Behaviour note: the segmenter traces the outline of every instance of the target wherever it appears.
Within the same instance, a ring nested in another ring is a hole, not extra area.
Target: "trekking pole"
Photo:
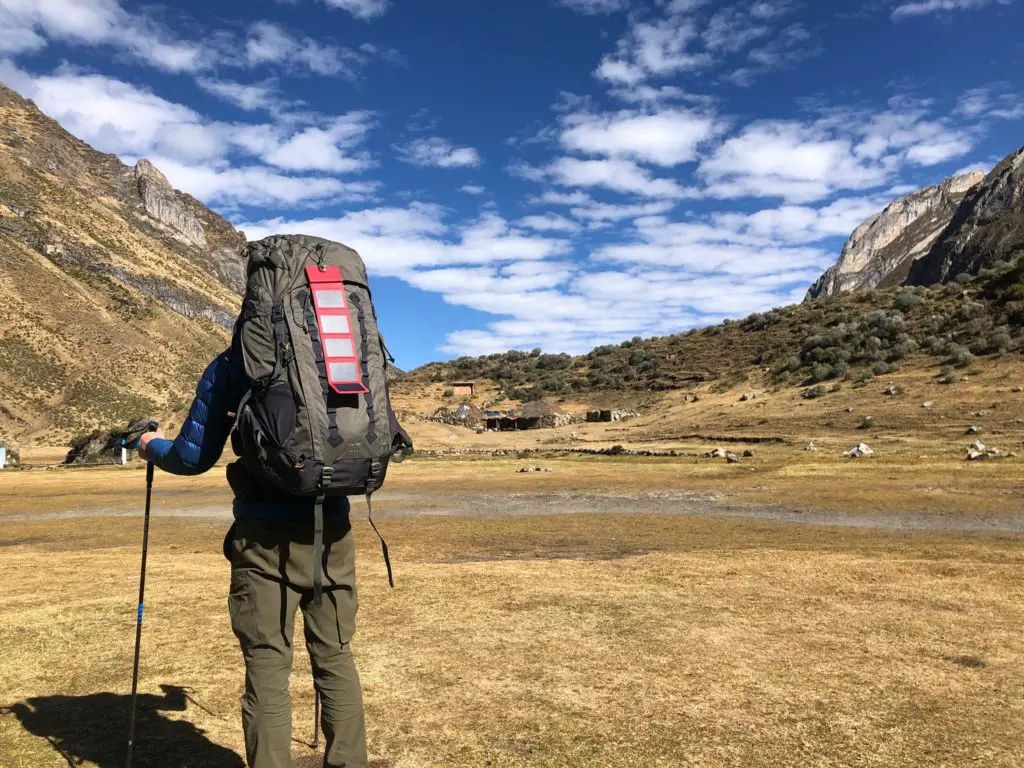
[[[140,661],[141,639],[144,605],[145,582],[153,479],[155,466],[152,462],[147,462],[146,475],[146,494],[143,537],[136,630],[128,742],[125,768],[131,768],[134,742],[137,696]],[[121,447],[136,448],[142,433],[156,431],[158,427],[157,422],[150,422],[143,430],[125,435],[118,441]]]

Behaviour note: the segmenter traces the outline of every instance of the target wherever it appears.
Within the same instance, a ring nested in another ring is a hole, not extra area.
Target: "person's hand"
[[[155,431],[143,433],[140,438],[137,450],[140,457],[147,462],[151,460],[151,458],[146,451],[146,447],[151,440],[159,438],[162,439],[166,436],[161,428]]]

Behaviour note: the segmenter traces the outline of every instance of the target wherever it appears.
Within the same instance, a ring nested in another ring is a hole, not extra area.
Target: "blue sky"
[[[859,223],[900,194],[969,168],[987,167],[1023,143],[1024,0],[432,0],[185,0],[161,5],[113,0],[0,0],[0,80],[22,92],[82,139],[131,163],[148,157],[181,189],[191,192],[255,237],[280,232],[305,232],[343,241],[361,251],[371,270],[381,323],[401,367],[412,367],[434,359],[517,348],[575,352],[638,335],[663,335],[799,300]]]

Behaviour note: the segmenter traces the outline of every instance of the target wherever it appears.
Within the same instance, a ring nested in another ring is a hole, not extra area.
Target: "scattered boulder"
[[[1012,390],[1013,393],[1024,393],[1024,387],[1018,386],[1019,387],[1014,387]]]
[[[932,401],[927,401],[923,403],[921,407],[926,409],[930,409],[934,407],[934,402]]]
[[[725,450],[720,448],[717,448],[702,455],[705,458],[725,458],[729,455]]]
[[[854,410],[856,410],[852,407],[848,407],[845,409],[847,413],[854,413]]]
[[[967,461],[976,461],[985,460],[998,457],[1000,453],[999,449],[991,446],[987,446],[979,440],[975,440],[967,449]]]
[[[885,389],[884,393],[889,396],[896,396],[902,394],[902,390],[899,386],[891,385]]]
[[[988,411],[986,410],[982,410],[974,413],[973,416],[977,418],[983,418],[988,416]]]
[[[968,427],[965,433],[969,435],[974,435],[982,433],[982,428],[978,426],[973,425]]]
[[[757,395],[754,393],[744,393],[740,398],[740,402],[746,402],[751,401],[757,398]]]
[[[752,458],[755,456],[754,452],[748,449],[743,452],[743,457],[746,458]]]
[[[863,457],[872,456],[876,453],[865,443],[861,443],[856,446],[846,453],[847,456],[853,458],[858,458]]]
[[[817,452],[818,449],[816,445],[812,442],[806,446],[805,451],[810,452]]]
[[[549,468],[535,467],[524,467],[517,470],[517,473],[538,473],[549,472],[553,471]]]

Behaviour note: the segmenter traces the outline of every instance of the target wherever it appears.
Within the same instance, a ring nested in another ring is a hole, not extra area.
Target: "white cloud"
[[[623,193],[634,194],[645,197],[678,199],[697,195],[694,190],[682,187],[672,179],[654,177],[648,170],[629,160],[620,158],[593,160],[586,160],[570,157],[559,157],[546,167],[538,168],[516,163],[508,169],[511,173],[533,181],[552,181],[560,186],[571,187],[601,187]]]
[[[902,2],[892,11],[892,18],[896,20],[935,13],[950,13],[954,11],[980,9],[992,4],[1007,5],[1015,0],[917,0],[913,2]]]
[[[585,15],[590,15],[609,14],[628,9],[629,5],[628,0],[555,0],[556,4]]]
[[[1014,91],[1011,85],[1007,83],[1000,83],[969,90],[962,95],[955,113],[968,119],[991,118],[1014,120],[1024,118],[1024,97]]]
[[[263,157],[266,162],[279,168],[290,170],[313,170],[338,173],[351,173],[371,168],[372,163],[367,153],[350,154],[348,150],[362,143],[374,126],[373,116],[367,112],[353,112],[334,119],[329,126],[304,128],[266,152]]]
[[[175,187],[184,190],[210,205],[239,206],[307,206],[373,201],[379,186],[376,182],[346,181],[328,176],[288,175],[263,166],[250,166],[234,167],[222,164],[187,164],[174,159],[156,156],[152,158],[154,163],[167,177]]]
[[[733,53],[743,48],[751,42],[770,33],[770,27],[763,23],[763,16],[746,13],[737,6],[722,8],[710,18],[702,34],[703,40],[708,50],[726,53]],[[754,7],[755,11],[765,4],[761,3]]]
[[[681,17],[670,17],[662,20],[637,23],[632,26],[628,35],[619,42],[616,55],[604,57],[595,74],[600,78],[618,85],[635,86],[651,76],[665,76],[685,71],[691,71],[707,67],[713,59],[705,52],[696,52],[689,50],[690,44],[699,38],[696,25]]]
[[[483,195],[486,191],[485,187],[477,185],[464,185],[459,189],[464,193],[472,195]]]
[[[396,147],[401,160],[414,165],[444,168],[473,167],[479,166],[482,162],[479,154],[476,149],[469,147],[456,147],[444,138],[432,137],[414,140],[405,145]]]
[[[775,38],[761,46],[751,49],[747,55],[747,64],[726,75],[725,80],[741,87],[749,87],[759,77],[767,73],[789,67],[808,58],[820,55],[823,51],[822,46],[811,43],[812,37],[801,24],[793,24],[779,31]]]
[[[626,111],[602,115],[583,113],[572,114],[563,119],[564,129],[560,138],[562,146],[569,150],[612,157],[622,157],[665,166],[673,166],[696,159],[698,147],[720,131],[715,117],[694,111],[678,109],[667,109],[659,112],[645,113]]]
[[[84,74],[68,69],[61,69],[52,75],[34,77],[9,65],[0,71],[4,81],[11,83],[27,97],[34,99],[42,111],[57,120],[69,131],[102,151],[136,155],[151,152],[173,138],[176,132],[189,132],[192,139],[199,138],[192,130],[200,126],[201,117],[188,107],[168,101],[153,93],[115,79],[97,75]],[[202,139],[203,146],[208,146],[210,140]]]
[[[364,20],[369,20],[384,15],[387,11],[390,5],[390,0],[325,0],[328,6],[340,8],[347,11],[357,18]]]
[[[29,27],[17,25],[1,7],[0,10],[0,54],[18,54],[40,50],[46,46],[46,40],[33,29]]]
[[[357,79],[359,71],[367,62],[373,49],[363,48],[359,50],[321,43],[307,36],[296,37],[279,25],[264,20],[250,25],[241,62],[250,67],[277,65],[286,68],[302,70],[325,76],[338,76],[353,80]]]
[[[175,39],[168,30],[151,19],[125,11],[115,0],[3,0],[0,13],[0,49],[11,54],[44,48],[46,38],[82,45],[108,45],[160,69],[172,72],[196,72],[209,65],[209,52],[197,43]]]
[[[480,265],[542,260],[565,253],[569,245],[563,240],[525,234],[494,213],[488,213],[475,220],[454,228],[444,222],[444,211],[438,206],[413,202],[408,208],[384,208],[356,211],[337,218],[294,220],[275,219],[241,225],[251,238],[283,231],[299,231],[343,242],[359,251],[375,273],[409,279],[415,271],[439,266]]]
[[[142,156],[152,159],[178,188],[184,189],[208,203],[230,205],[314,205],[373,200],[380,185],[372,181],[345,181],[323,174],[356,172],[372,165],[367,154],[358,147],[374,125],[368,112],[354,112],[311,125],[224,123],[207,121],[193,110],[123,81],[63,68],[50,75],[34,76],[0,61],[0,79],[14,86],[72,133],[98,149],[117,154],[130,164]],[[295,175],[281,171],[315,171],[318,175]]]
[[[281,98],[277,86],[272,82],[266,82],[247,84],[226,80],[219,80],[200,76],[196,81],[200,88],[244,110],[249,111],[280,109],[284,103]]]
[[[824,198],[837,191],[870,189],[890,183],[894,174],[907,165],[935,165],[967,154],[977,138],[973,132],[952,127],[947,119],[928,119],[924,107],[917,104],[894,101],[886,111],[834,110],[809,123],[790,121],[760,121],[747,125],[736,135],[726,140],[701,162],[698,172],[707,184],[707,194],[721,198],[754,197],[778,197],[794,202],[808,202]]]
[[[536,215],[524,217],[516,222],[517,226],[538,231],[567,232],[571,233],[580,231],[581,227],[579,224],[559,215],[551,213],[541,215]]]
[[[394,53],[365,44],[356,49],[321,43],[306,36],[296,37],[277,24],[263,21],[252,24],[244,41],[239,41],[231,32],[219,31],[203,40],[185,40],[150,15],[132,13],[124,9],[117,0],[2,0],[0,7],[0,53],[16,54],[40,50],[51,40],[86,46],[108,46],[135,60],[164,71],[198,73],[220,66],[258,66],[270,64],[292,69],[299,69],[322,75],[356,78],[360,69],[375,55],[393,59]],[[352,5],[351,11],[358,16],[382,5],[381,0],[340,0]]]

